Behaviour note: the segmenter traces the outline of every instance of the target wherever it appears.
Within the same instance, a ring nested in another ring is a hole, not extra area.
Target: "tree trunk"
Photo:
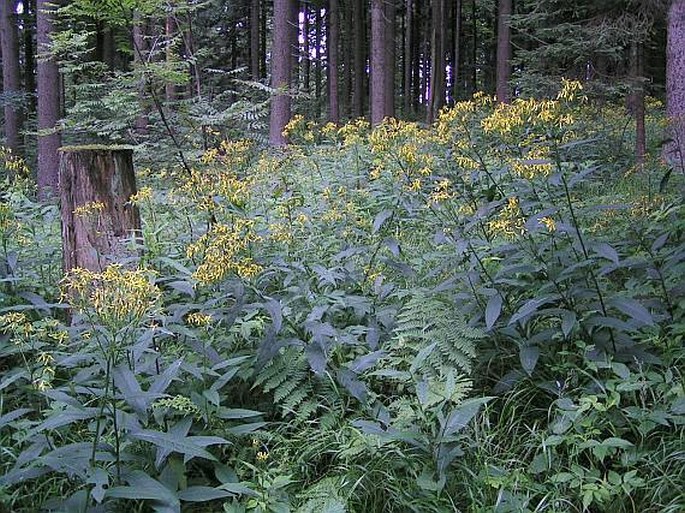
[[[498,0],[497,42],[496,59],[496,96],[498,101],[502,103],[509,103],[510,99],[509,88],[509,83],[511,75],[511,59],[512,55],[511,38],[510,20],[512,12],[512,0]]]
[[[322,23],[321,8],[314,6],[315,30],[314,66],[315,110],[315,115],[317,119],[319,118],[321,106],[322,88],[322,61],[321,56],[322,34]]]
[[[388,81],[393,75],[394,67],[388,51],[390,31],[390,21],[387,16],[388,12],[385,5],[385,0],[372,0],[371,7],[371,112],[371,125],[377,125],[382,122],[385,117],[393,115],[392,109],[388,109],[392,100],[387,98],[389,88]]]
[[[270,121],[270,144],[274,146],[284,146],[287,142],[282,132],[291,117],[291,99],[290,95],[291,73],[291,46],[293,39],[292,32],[297,27],[291,17],[294,11],[292,4],[293,0],[274,0],[274,22],[272,58],[272,81],[271,86],[279,91],[272,98]]]
[[[405,117],[410,113],[412,105],[412,75],[413,53],[413,42],[414,4],[414,0],[406,0],[405,13],[405,31],[403,73],[404,71],[403,84],[403,108]]]
[[[259,54],[260,68],[260,77],[267,77],[266,51],[267,43],[267,28],[268,8],[267,4],[262,3],[262,7],[261,11],[260,22],[261,26],[260,31],[260,50]]]
[[[364,22],[364,13],[362,0],[354,0],[353,8],[354,28],[354,62],[353,66],[354,70],[354,87],[352,97],[352,106],[353,116],[358,118],[364,116],[365,78],[365,67],[366,61],[364,47],[366,39],[366,32]]]
[[[29,0],[24,2],[23,27],[24,53],[24,89],[29,101],[28,110],[35,113],[36,107],[36,93],[35,70],[35,45],[34,41],[35,27],[35,0]]]
[[[302,40],[302,51],[303,61],[302,65],[303,71],[303,88],[305,92],[309,92],[310,86],[310,71],[311,65],[309,36],[310,28],[309,20],[310,12],[308,4],[304,3],[302,7],[303,11]]]
[[[666,146],[664,155],[670,163],[685,173],[685,50],[685,0],[674,0],[671,5],[668,14],[667,49],[667,80],[666,84],[667,112],[670,122],[670,134],[672,141]]]
[[[462,13],[463,0],[456,0],[454,16],[454,28],[453,41],[454,45],[453,52],[453,100],[455,103],[460,100],[462,88],[462,75],[460,71],[462,66],[461,49],[462,27],[463,22]]]
[[[446,86],[445,73],[446,66],[445,57],[445,30],[446,12],[444,0],[432,0],[432,29],[431,46],[432,60],[430,87],[430,100],[428,105],[427,118],[427,123],[432,123],[437,117],[440,110],[445,105],[445,90]]]
[[[19,62],[19,50],[17,30],[17,20],[15,0],[0,0],[0,43],[2,54],[3,89],[5,97],[5,134],[7,146],[16,154],[21,154],[23,149],[23,137],[21,133],[23,123],[23,119],[21,103],[22,93],[20,81],[21,81]]]
[[[260,71],[260,36],[259,32],[260,24],[260,0],[251,0],[250,9],[250,63],[252,80],[257,81],[261,78]]]
[[[385,11],[386,31],[384,40],[386,56],[386,66],[384,69],[386,76],[384,81],[386,89],[385,96],[385,108],[386,116],[395,116],[395,107],[394,103],[395,97],[395,75],[396,53],[395,39],[396,25],[396,0],[385,0]]]
[[[340,115],[339,110],[339,94],[338,73],[339,61],[338,57],[339,37],[339,7],[338,0],[329,0],[328,20],[329,24],[329,28],[327,41],[328,63],[328,94],[329,108],[328,117],[329,121],[338,124]]]
[[[421,8],[422,2],[414,2],[413,28],[412,29],[413,34],[411,67],[412,79],[411,97],[410,110],[412,114],[416,112],[416,106],[421,103],[422,88],[421,73],[421,21]]]
[[[478,66],[477,62],[478,42],[477,17],[477,7],[476,0],[472,0],[472,26],[471,69],[471,76],[470,93],[473,94],[478,90],[477,75]]]
[[[99,272],[110,264],[137,256],[137,251],[131,248],[130,239],[139,237],[141,225],[138,209],[130,203],[130,196],[136,193],[136,188],[131,149],[83,148],[63,149],[60,160],[60,191],[64,272],[77,267]]]
[[[351,114],[352,78],[352,70],[351,65],[353,60],[352,55],[352,49],[353,45],[352,40],[353,36],[351,28],[352,24],[352,15],[348,6],[350,0],[344,0],[340,8],[340,12],[342,17],[340,22],[341,28],[341,41],[342,53],[341,57],[342,79],[340,110],[343,117],[349,118]]]
[[[59,163],[58,150],[61,144],[61,134],[56,131],[58,121],[60,117],[60,77],[57,65],[53,57],[48,57],[48,47],[52,36],[56,2],[49,0],[37,0],[36,8],[37,22],[37,42],[38,54],[43,56],[37,63],[37,119],[39,134],[37,140],[37,155],[38,167],[37,176],[38,194],[41,199],[45,199],[58,192],[58,167]]]

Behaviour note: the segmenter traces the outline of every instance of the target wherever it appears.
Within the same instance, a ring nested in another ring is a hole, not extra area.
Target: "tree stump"
[[[59,175],[61,211],[64,272],[77,267],[99,272],[112,263],[126,261],[138,255],[130,241],[140,237],[140,215],[136,206],[130,203],[130,197],[136,193],[136,187],[131,148],[96,146],[66,147],[61,149]]]

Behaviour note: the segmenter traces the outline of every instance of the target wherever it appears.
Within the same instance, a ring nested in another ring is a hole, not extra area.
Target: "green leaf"
[[[577,320],[576,314],[572,311],[564,310],[561,315],[562,324],[561,326],[564,337],[568,338],[576,324]]]
[[[133,438],[151,443],[156,446],[171,452],[176,452],[191,457],[199,457],[213,461],[217,461],[215,457],[201,447],[191,442],[185,436],[175,436],[169,433],[165,433],[151,430],[143,430],[129,435]]]
[[[619,263],[619,256],[616,250],[610,245],[606,243],[598,243],[593,246],[594,251],[600,256],[611,261],[618,266]]]
[[[215,415],[219,418],[224,419],[242,419],[259,416],[263,415],[263,413],[258,411],[245,409],[238,409],[220,408]]]
[[[226,490],[205,486],[192,486],[179,492],[178,496],[180,500],[188,502],[202,502],[224,498],[234,496],[235,494]]]
[[[381,228],[385,222],[393,216],[393,210],[382,210],[374,219],[372,229],[373,234],[377,233]]]
[[[268,423],[264,422],[252,422],[254,423],[243,424],[236,426],[228,428],[227,431],[235,435],[244,435],[258,430],[263,427]]]
[[[488,301],[485,312],[485,317],[486,327],[488,330],[491,329],[499,317],[501,313],[503,304],[502,297],[499,293],[492,295]]]
[[[109,489],[106,493],[106,497],[137,500],[153,500],[158,501],[168,506],[176,508],[180,511],[180,503],[177,495],[162,484],[145,473],[141,471],[133,471],[125,480],[130,486],[120,486]]]
[[[259,495],[256,491],[252,489],[244,483],[222,483],[218,488],[222,490],[225,490],[236,495],[245,495],[254,497],[258,497]]]
[[[531,375],[536,365],[540,355],[540,351],[539,347],[530,345],[521,347],[519,354],[521,364],[525,372],[529,375]]]
[[[454,409],[448,416],[444,423],[443,430],[443,437],[447,437],[461,430],[473,419],[483,405],[493,398],[489,397],[484,397],[467,400],[459,407]]]
[[[523,320],[534,313],[542,306],[560,299],[558,294],[554,294],[552,295],[544,296],[539,298],[535,298],[528,301],[513,315],[509,321],[509,325],[515,324],[518,320]]]
[[[650,326],[654,325],[653,317],[645,307],[637,301],[633,299],[620,297],[614,297],[609,299],[608,303],[630,317],[632,320],[636,321],[640,325],[646,325]]]
[[[425,347],[420,350],[414,358],[411,364],[410,369],[410,373],[415,374],[421,367],[427,358],[428,358],[435,348],[438,342],[435,342]]]

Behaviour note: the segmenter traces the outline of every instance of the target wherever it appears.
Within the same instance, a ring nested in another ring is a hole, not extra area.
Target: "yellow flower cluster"
[[[346,124],[339,128],[338,133],[342,138],[343,142],[343,146],[348,147],[364,142],[368,135],[370,128],[370,123],[363,118],[359,118]]]
[[[28,178],[31,174],[26,162],[20,157],[13,154],[11,148],[0,146],[0,162],[2,162],[4,169],[12,175],[21,178]]]
[[[208,327],[212,322],[212,315],[204,314],[200,312],[193,312],[186,317],[186,321],[189,325],[197,327]]]
[[[541,126],[554,125],[560,118],[558,101],[552,100],[538,100],[534,98],[526,99],[519,98],[508,104],[500,103],[491,114],[482,120],[481,125],[485,133],[495,133],[504,138],[511,136],[518,136],[523,130]]]
[[[160,299],[160,292],[157,286],[152,282],[152,273],[144,269],[129,270],[124,268],[119,264],[113,264],[100,273],[81,268],[72,269],[65,277],[62,283],[64,293],[72,307],[79,311],[95,315],[100,323],[114,330],[137,325],[153,312]]]
[[[417,123],[407,122],[401,121],[394,118],[386,118],[381,124],[374,128],[368,138],[372,153],[383,153],[387,151],[398,142],[403,142],[407,140],[414,141],[419,141],[428,134],[419,127]]]
[[[5,237],[16,230],[20,225],[15,216],[14,212],[12,208],[9,204],[0,201],[0,237]]]
[[[545,226],[550,233],[556,231],[556,223],[554,219],[548,216],[546,216],[539,219],[539,224]]]
[[[429,196],[428,201],[428,206],[429,206],[443,202],[454,197],[455,193],[452,189],[451,184],[452,186],[450,179],[440,179],[435,185],[433,190]]]
[[[218,147],[209,149],[200,157],[200,161],[204,164],[211,164],[217,162],[230,166],[234,169],[243,166],[249,162],[253,146],[252,142],[245,139],[232,141],[226,140],[221,141]]]
[[[507,239],[512,240],[525,233],[525,220],[520,207],[518,197],[510,197],[505,207],[500,212],[496,218],[488,222],[488,228],[491,234],[495,236],[502,236]]]
[[[105,210],[105,204],[99,201],[93,201],[79,206],[74,209],[73,214],[77,217],[97,217],[101,212]]]
[[[541,176],[546,178],[553,172],[553,166],[550,160],[550,148],[538,145],[528,149],[524,159],[515,159],[511,164],[511,169],[517,176],[531,180]]]
[[[152,199],[153,191],[151,187],[147,186],[141,188],[138,192],[132,195],[129,199],[130,202],[134,204],[140,204],[144,202],[150,201]]]
[[[237,174],[230,170],[205,169],[201,170],[192,169],[190,176],[186,178],[180,189],[201,211],[211,213],[234,206],[240,208],[244,207],[250,196],[250,191],[253,185],[252,180],[248,178],[240,178]]]
[[[21,352],[33,387],[42,392],[50,387],[55,374],[55,361],[51,353],[41,350],[44,347],[64,346],[68,340],[68,334],[60,323],[55,319],[48,318],[35,321],[31,321],[26,314],[18,312],[11,312],[0,316],[0,333],[8,334]]]
[[[216,224],[197,241],[189,245],[186,251],[188,258],[201,257],[201,262],[193,276],[201,284],[210,284],[218,282],[232,273],[244,278],[256,276],[262,269],[247,253],[251,244],[261,240],[254,230],[254,220],[238,218],[231,225],[223,224]]]
[[[562,77],[562,86],[560,91],[557,96],[557,100],[563,100],[569,102],[575,101],[579,94],[583,89],[582,82],[575,80],[570,80]],[[584,101],[588,98],[582,97],[580,99]]]

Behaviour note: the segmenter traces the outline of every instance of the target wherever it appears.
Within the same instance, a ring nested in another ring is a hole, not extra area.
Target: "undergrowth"
[[[267,152],[248,140],[225,141],[201,155],[190,170],[152,167],[138,171],[141,188],[131,200],[141,209],[144,224],[138,265],[60,274],[57,208],[33,202],[31,190],[12,173],[3,190],[0,214],[2,253],[0,310],[0,509],[16,512],[51,511],[397,512],[416,511],[674,512],[683,510],[685,393],[683,389],[684,267],[682,177],[652,157],[640,171],[610,143],[625,126],[625,116],[614,105],[599,109],[587,103],[579,83],[565,81],[555,99],[518,99],[503,106],[482,94],[444,111],[432,127],[390,120],[373,129],[364,121],[318,126],[297,117],[286,127],[292,146]],[[648,116],[653,156],[662,122],[657,111]]]

